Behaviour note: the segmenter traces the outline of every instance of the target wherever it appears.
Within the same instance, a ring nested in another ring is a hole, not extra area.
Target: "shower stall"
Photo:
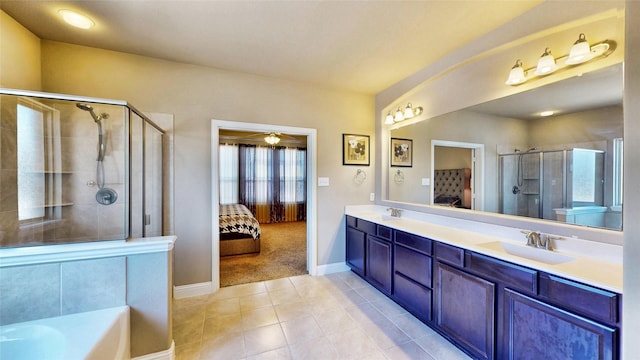
[[[113,240],[163,235],[163,195],[165,191],[163,179],[163,159],[164,131],[128,102],[8,89],[0,89],[0,247],[12,247]]]
[[[584,221],[584,225],[604,226],[604,213],[607,209],[604,205],[604,181],[605,177],[604,158],[604,151],[598,150],[573,148],[573,149],[541,151],[535,148],[525,151],[499,155],[499,176],[500,212],[506,214],[576,223]],[[579,212],[579,220],[574,216]]]

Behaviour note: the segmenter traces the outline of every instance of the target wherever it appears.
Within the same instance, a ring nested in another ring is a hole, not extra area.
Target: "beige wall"
[[[4,11],[0,10],[0,87],[39,91],[41,86],[40,39],[9,16]]]
[[[623,350],[622,359],[635,359],[640,353],[640,343],[637,338],[640,333],[640,260],[640,221],[640,192],[635,189],[635,185],[640,184],[640,160],[638,156],[640,152],[640,91],[640,72],[631,70],[640,67],[640,12],[640,2],[634,1],[626,1],[626,30],[625,77],[624,112],[624,128],[625,140],[624,145],[625,159],[624,180],[625,184],[634,184],[625,188],[623,221],[624,225],[624,278],[623,285],[624,289],[623,304]]]
[[[374,186],[372,179],[359,186],[352,181],[356,169],[341,165],[342,133],[374,135],[373,96],[322,88],[311,85],[172,62],[128,54],[43,40],[42,47],[43,90],[49,92],[126,100],[143,111],[175,114],[175,233],[178,238],[175,250],[175,278],[176,286],[211,281],[211,175],[210,136],[212,119],[315,128],[318,134],[318,176],[330,177],[331,186],[318,188],[318,265],[344,262],[344,236],[343,209],[345,205],[367,203]]]

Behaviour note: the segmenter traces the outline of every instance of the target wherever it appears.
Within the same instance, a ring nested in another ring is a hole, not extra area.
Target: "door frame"
[[[211,122],[211,182],[212,226],[212,257],[211,266],[212,292],[217,291],[220,287],[219,216],[219,194],[219,171],[218,167],[220,130],[248,131],[257,132],[276,132],[307,137],[307,220],[306,228],[307,250],[307,269],[310,275],[317,275],[317,188],[316,184],[317,164],[317,130],[312,128],[293,127],[287,126],[219,120],[214,119]]]
[[[472,164],[471,168],[472,188],[472,200],[471,209],[483,211],[484,209],[484,144],[460,142],[456,141],[438,140],[431,140],[431,178],[434,179],[435,153],[435,147],[438,146],[442,147],[465,148],[472,150]],[[430,204],[434,205],[434,186],[430,186]]]

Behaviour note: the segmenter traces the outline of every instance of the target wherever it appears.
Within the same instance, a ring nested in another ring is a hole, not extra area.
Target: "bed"
[[[469,168],[457,169],[434,170],[434,205],[463,208],[471,208],[471,191],[470,182],[471,172]]]
[[[261,232],[259,223],[248,208],[241,204],[226,204],[220,206],[219,224],[220,234],[220,256],[227,256],[247,254],[260,253],[260,238]]]

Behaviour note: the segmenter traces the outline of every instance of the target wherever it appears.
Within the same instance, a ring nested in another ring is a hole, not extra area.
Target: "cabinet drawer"
[[[597,320],[603,321],[609,324],[616,324],[619,319],[619,307],[620,297],[618,294],[547,274],[540,274],[540,296],[541,296],[561,306]]]
[[[432,270],[431,264],[432,260],[429,256],[423,254],[407,248],[401,245],[396,244],[395,249],[395,271],[400,273],[424,286],[431,288]]]
[[[382,238],[386,240],[391,241],[392,236],[392,232],[391,228],[385,227],[387,226],[377,225],[377,233],[378,237]]]
[[[431,307],[432,301],[431,290],[401,275],[396,273],[394,277],[394,298],[398,303],[406,308],[414,315],[418,318],[425,321],[431,321]]]
[[[453,246],[437,242],[435,242],[434,247],[434,251],[436,259],[443,262],[449,263],[456,266],[460,267],[464,267],[464,250]]]
[[[347,215],[346,216],[346,225],[355,228],[357,225],[357,219],[354,217]]]
[[[396,243],[401,244],[407,247],[424,253],[431,256],[432,250],[432,241],[429,239],[399,231],[396,231],[395,238]]]
[[[367,233],[367,234],[376,235],[377,233],[376,228],[377,224],[364,220],[357,218],[356,225],[357,228]]]
[[[509,287],[521,290],[533,294],[537,294],[537,278],[538,272],[534,270],[482,255],[467,251],[467,269],[484,277],[490,278]]]

